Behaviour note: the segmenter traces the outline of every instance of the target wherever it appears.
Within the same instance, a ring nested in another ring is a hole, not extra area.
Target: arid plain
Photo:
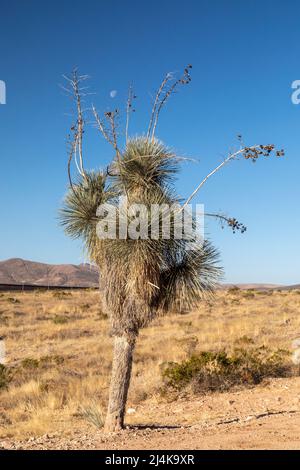
[[[107,400],[111,364],[112,346],[107,319],[100,309],[99,292],[93,289],[64,291],[0,292],[0,322],[2,342],[6,348],[5,367],[1,371],[0,408],[0,448],[118,448],[122,449],[157,448],[226,448],[300,448],[300,380],[297,366],[293,365],[291,359],[293,341],[300,337],[300,291],[296,289],[285,290],[230,289],[217,291],[215,298],[203,303],[197,310],[185,315],[170,315],[157,319],[140,334],[136,351],[126,417],[127,429],[113,436],[104,435],[100,427]],[[265,378],[257,384],[240,384],[229,389],[204,392],[187,386],[176,392],[166,390],[162,372],[165,363],[181,362],[201,351],[230,351],[239,347],[250,350],[263,347],[272,350],[283,350],[289,373],[285,376]]]

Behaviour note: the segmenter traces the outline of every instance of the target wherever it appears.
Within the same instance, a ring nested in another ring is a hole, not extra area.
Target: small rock
[[[245,421],[249,421],[255,418],[254,417],[253,415],[248,415],[250,416],[246,417]]]
[[[10,443],[7,441],[2,441],[1,444],[1,449],[10,449],[12,447]]]

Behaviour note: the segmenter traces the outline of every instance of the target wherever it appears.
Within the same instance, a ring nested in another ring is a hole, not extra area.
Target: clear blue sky
[[[286,158],[251,163],[246,161],[234,162],[208,182],[196,201],[204,203],[207,211],[223,211],[238,218],[248,226],[246,234],[233,234],[227,229],[221,230],[218,224],[209,222],[206,230],[221,252],[227,282],[256,282],[293,283],[300,282],[299,264],[300,138],[300,107],[291,103],[291,82],[300,78],[300,4],[298,0],[222,0],[106,1],[102,0],[66,1],[5,0],[1,2],[0,55],[0,79],[7,83],[7,105],[0,105],[1,209],[0,259],[15,257],[53,263],[78,263],[83,261],[81,245],[66,238],[57,222],[57,214],[67,183],[66,135],[70,124],[69,111],[70,103],[59,88],[63,75],[77,65],[81,72],[91,75],[90,86],[97,94],[93,98],[99,109],[124,105],[129,82],[133,80],[138,98],[132,126],[133,132],[144,131],[150,109],[150,98],[165,72],[179,70],[187,63],[193,63],[192,83],[171,99],[161,118],[158,136],[181,154],[199,159],[198,163],[185,164],[178,188],[182,195],[188,195],[206,173],[216,165],[236,143],[236,135],[241,132],[247,144],[273,143],[286,149]],[[92,128],[87,135],[86,162],[93,168],[105,165],[113,153]],[[119,91],[113,100],[108,94],[111,90]]]

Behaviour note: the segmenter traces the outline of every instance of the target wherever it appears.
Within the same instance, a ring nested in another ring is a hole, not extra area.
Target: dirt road
[[[119,433],[105,436],[101,430],[95,430],[88,424],[82,421],[75,430],[69,431],[65,422],[65,430],[60,429],[56,433],[22,441],[14,441],[7,439],[0,444],[1,448],[20,449],[207,449],[300,449],[300,378],[276,379],[251,389],[228,393],[221,393],[195,398],[183,398],[170,403],[152,400],[131,411],[127,418],[128,428]]]

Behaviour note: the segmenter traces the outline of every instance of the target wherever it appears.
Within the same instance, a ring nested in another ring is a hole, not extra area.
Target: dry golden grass
[[[0,334],[5,337],[6,353],[6,363],[11,371],[12,378],[8,388],[0,390],[0,438],[7,437],[21,438],[49,433],[59,430],[66,432],[77,427],[92,426],[87,421],[89,417],[98,419],[105,407],[107,398],[111,360],[111,339],[108,335],[108,324],[99,307],[99,295],[95,290],[60,293],[51,291],[38,292],[0,293]],[[186,315],[171,315],[155,320],[151,326],[141,332],[136,351],[128,406],[135,408],[143,400],[160,400],[159,391],[161,384],[160,366],[163,362],[181,360],[194,350],[215,350],[253,342],[259,346],[263,344],[270,347],[290,349],[292,340],[300,336],[300,291],[265,292],[245,291],[220,291],[213,302],[203,304],[198,310]],[[127,422],[135,419],[128,416]]]

